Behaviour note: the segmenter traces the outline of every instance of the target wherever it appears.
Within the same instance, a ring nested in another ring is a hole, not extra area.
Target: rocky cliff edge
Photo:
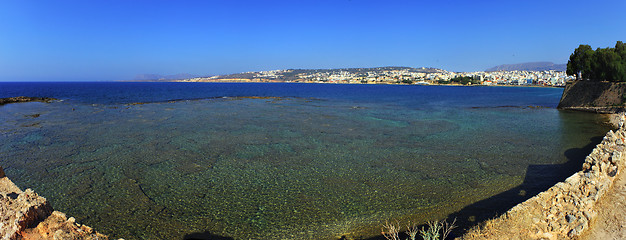
[[[108,237],[95,231],[90,227],[76,223],[73,217],[68,218],[65,214],[54,210],[47,200],[30,189],[22,191],[10,180],[6,176],[1,166],[0,169],[0,238],[3,240],[13,240],[17,239],[30,240],[46,240],[51,239],[58,240],[62,239],[67,240],[79,239],[83,240],[101,240],[108,239]]]

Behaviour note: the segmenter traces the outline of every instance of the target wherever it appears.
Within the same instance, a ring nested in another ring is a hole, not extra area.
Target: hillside
[[[557,64],[550,62],[528,62],[526,63],[510,64],[506,64],[493,67],[486,70],[486,72],[503,71],[516,71],[514,70],[523,71],[542,71],[551,70],[562,71],[566,71],[566,64]]]
[[[436,68],[422,68],[400,67],[376,67],[374,68],[350,68],[328,69],[292,69],[271,71],[259,72],[251,72],[223,75],[216,77],[220,79],[231,79],[244,78],[249,79],[267,77],[267,75],[263,76],[263,73],[272,72],[272,78],[284,81],[287,81],[299,79],[299,75],[324,74],[329,75],[347,73],[361,76],[365,76],[369,73],[374,72],[380,73],[386,71],[404,71],[408,73],[412,72],[421,73],[434,73],[444,71]]]

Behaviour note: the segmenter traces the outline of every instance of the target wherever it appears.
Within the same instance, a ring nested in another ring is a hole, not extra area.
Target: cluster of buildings
[[[508,71],[486,72],[480,72],[458,73],[462,76],[469,76],[480,81],[482,85],[527,85],[550,86],[564,86],[567,81],[575,79],[575,76],[568,76],[565,72],[552,70],[548,70],[544,71]]]
[[[279,70],[252,72],[221,76],[216,76],[204,78],[196,78],[180,80],[190,82],[289,82],[312,83],[387,84],[421,84],[425,85],[448,84],[456,84],[451,79],[462,77],[470,77],[474,79],[474,84],[491,85],[524,85],[547,86],[564,86],[567,81],[575,78],[565,74],[565,72],[552,70],[546,71],[508,71],[486,72],[450,72],[445,70],[430,68],[413,68],[387,67],[385,68],[366,68],[360,69],[356,68],[346,69],[314,70]]]
[[[336,71],[314,72],[296,74],[297,78],[294,82],[323,83],[357,83],[382,84],[415,82],[420,82],[429,79],[434,80],[446,76],[450,76],[453,74],[444,70],[436,69],[430,69],[422,68],[421,71],[416,71],[409,68],[403,69],[386,69],[382,68],[382,69],[352,70],[351,71],[345,70]]]

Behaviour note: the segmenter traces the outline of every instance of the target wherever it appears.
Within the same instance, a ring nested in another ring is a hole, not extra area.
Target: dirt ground
[[[587,232],[579,239],[586,240],[596,240],[600,239],[605,240],[619,240],[626,239],[626,172],[623,168],[621,172],[617,177],[611,190],[600,200],[596,206],[598,210],[598,215],[595,221]]]

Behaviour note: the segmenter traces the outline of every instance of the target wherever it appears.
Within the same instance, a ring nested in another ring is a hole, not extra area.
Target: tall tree
[[[626,44],[621,41],[617,41],[617,42],[615,46],[615,50],[620,56],[622,60],[622,61],[626,61]]]
[[[592,69],[591,65],[591,61],[594,53],[594,50],[588,45],[582,45],[575,49],[574,53],[570,55],[570,58],[567,64],[567,69],[566,73],[570,75],[575,75],[577,80],[581,80],[585,78],[590,79]]]
[[[626,44],[621,41],[617,41],[615,48],[615,52],[620,56],[621,60],[616,68],[618,73],[621,77],[619,81],[623,81],[622,82],[626,81]]]
[[[593,57],[592,66],[592,73],[591,78],[598,81],[605,80],[612,81],[614,73],[611,64],[614,60],[615,55],[613,49],[607,48],[598,48],[595,52]]]

